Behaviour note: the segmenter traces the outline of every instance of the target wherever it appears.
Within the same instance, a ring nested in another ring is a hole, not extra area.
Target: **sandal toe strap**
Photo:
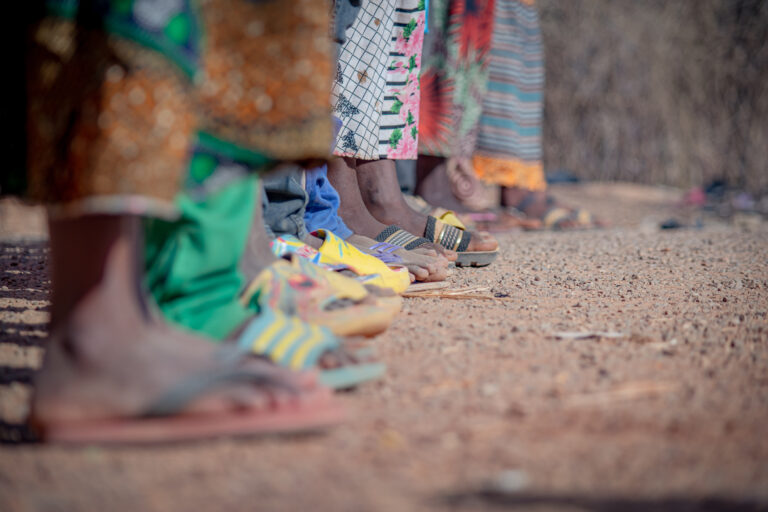
[[[407,250],[411,250],[431,242],[427,239],[418,237],[410,233],[395,225],[390,225],[375,237],[376,242],[384,242],[402,247]]]
[[[428,216],[425,231],[425,238],[434,243],[438,244],[447,249],[458,252],[465,252],[471,241],[471,234],[467,231],[462,230],[439,220],[432,216]]]

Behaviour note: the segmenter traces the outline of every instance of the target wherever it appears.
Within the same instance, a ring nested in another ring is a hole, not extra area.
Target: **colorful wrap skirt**
[[[365,1],[355,21],[347,32],[347,39],[341,48],[332,91],[333,113],[343,122],[333,150],[334,155],[368,160],[387,159],[417,159],[419,127],[419,77],[425,21],[425,0]]]
[[[27,168],[30,196],[50,204],[57,214],[120,213],[166,216],[174,214],[173,198],[185,187],[199,192],[249,171],[267,169],[272,162],[326,157],[331,136],[331,122],[328,84],[332,79],[331,43],[328,36],[329,8],[316,0],[294,0],[289,10],[281,0],[47,0],[45,16],[32,27],[28,58]]]
[[[421,83],[422,95],[420,153],[472,161],[475,174],[484,181],[498,185],[542,189],[546,186],[543,173],[541,144],[544,77],[542,40],[537,11],[533,0],[431,0],[429,33],[426,39]]]
[[[479,124],[488,77],[488,54],[490,50],[494,11],[494,0],[431,0],[429,31],[426,38],[421,79],[422,102],[421,115],[421,136],[419,150],[421,154],[471,159],[476,147]]]

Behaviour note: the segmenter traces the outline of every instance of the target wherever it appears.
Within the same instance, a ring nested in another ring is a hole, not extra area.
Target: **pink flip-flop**
[[[208,393],[227,386],[249,384],[263,387],[286,388],[286,384],[268,372],[233,367],[204,373],[190,377],[150,403],[141,413],[134,416],[88,420],[44,423],[35,420],[34,415],[30,422],[42,441],[48,443],[89,444],[144,444],[178,442],[224,437],[247,437],[270,434],[282,434],[319,431],[338,423],[344,418],[344,412],[327,388],[319,386],[311,391],[296,391],[298,399],[287,404],[270,403],[263,408],[255,410],[235,408],[230,412],[205,414],[183,412],[191,403]]]

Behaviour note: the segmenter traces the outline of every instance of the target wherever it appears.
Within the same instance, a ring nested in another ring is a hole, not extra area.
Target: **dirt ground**
[[[384,380],[341,396],[350,413],[347,423],[319,436],[241,441],[227,440],[147,448],[64,448],[25,444],[0,446],[0,511],[311,510],[355,511],[478,510],[500,507],[528,510],[768,510],[768,224],[751,216],[724,222],[673,207],[676,191],[621,185],[596,184],[555,189],[558,195],[587,206],[614,223],[609,230],[565,233],[517,232],[499,235],[504,254],[488,269],[456,270],[450,278],[455,286],[488,286],[496,297],[491,300],[409,298],[393,327],[371,341],[390,369]],[[6,200],[0,203],[0,412],[5,440],[25,434],[9,425],[24,418],[29,379],[43,354],[47,313],[46,251],[41,213]],[[673,216],[698,228],[659,231],[659,222]],[[604,334],[578,340],[566,333],[592,331]]]

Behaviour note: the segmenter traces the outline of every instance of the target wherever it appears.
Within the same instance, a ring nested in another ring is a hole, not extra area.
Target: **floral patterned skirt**
[[[47,0],[48,14],[34,26],[28,50],[28,180],[31,197],[49,203],[61,214],[104,213],[128,213],[164,216],[174,214],[173,198],[187,182],[218,181],[241,174],[226,167],[189,162],[193,145],[222,156],[221,161],[249,162],[250,170],[262,170],[275,161],[326,157],[332,134],[328,85],[332,79],[331,43],[328,36],[329,14],[327,6],[315,0],[294,0],[289,10],[281,0],[204,0],[107,0],[103,1]]]
[[[333,154],[367,160],[388,159],[417,159],[420,93],[419,78],[425,21],[424,0],[386,0],[381,2],[366,1],[353,25],[347,32],[347,40],[341,48],[332,97],[334,113],[343,123],[336,141]]]

